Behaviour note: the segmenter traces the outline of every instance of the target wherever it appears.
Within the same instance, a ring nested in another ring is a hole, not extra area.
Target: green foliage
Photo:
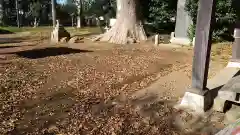
[[[233,40],[233,39],[232,35],[235,22],[238,20],[238,12],[239,12],[235,6],[233,5],[235,5],[237,1],[233,0],[218,0],[216,4],[216,22],[214,26],[213,39],[217,41],[229,40]],[[185,9],[189,14],[192,17],[194,25],[193,26],[197,25],[196,24],[197,19],[198,3],[199,0],[187,0],[186,2]],[[190,33],[195,33],[195,29],[190,29],[189,33]],[[189,35],[193,36],[191,34]]]
[[[41,14],[42,5],[41,4],[39,1],[35,2],[30,4],[30,8],[29,15],[35,18],[39,18]]]
[[[2,31],[9,32],[5,34],[11,33],[26,32],[26,31],[31,32],[37,32],[46,30],[47,31],[51,31],[52,29],[52,27],[50,26],[44,26],[43,28],[43,26],[35,28],[31,27],[21,27],[21,28],[9,26],[7,27],[0,27],[0,31]]]
[[[50,7],[50,0],[18,0],[19,10],[21,12],[19,15],[20,18],[19,18],[22,25],[29,25],[33,22],[35,17],[42,21],[40,22],[47,23],[49,19]],[[16,26],[16,0],[2,0],[4,7],[4,16],[3,20],[5,25],[14,26]]]
[[[91,6],[87,12],[88,15],[101,16],[105,16],[107,18],[112,18],[116,16],[116,0],[97,0],[93,1],[93,2]]]
[[[60,11],[61,12],[65,12],[63,13],[68,14],[68,16],[76,16],[77,14],[77,6],[75,4],[71,3],[68,3],[64,5],[59,5],[57,6]],[[60,14],[59,12],[58,14]]]
[[[157,32],[162,32],[160,31],[164,29],[164,30],[169,32],[174,30],[175,25],[174,21],[171,20],[171,18],[175,18],[176,14],[177,6],[177,0],[149,0],[148,9],[145,10],[149,10],[148,21],[149,22],[153,24],[153,29]]]
[[[191,38],[191,42],[195,36],[195,29],[196,25],[192,24],[192,26],[191,24],[188,30],[187,34],[189,38],[190,40]]]

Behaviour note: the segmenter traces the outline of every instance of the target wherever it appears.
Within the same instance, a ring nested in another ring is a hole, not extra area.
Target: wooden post
[[[216,0],[200,0],[199,3],[199,7],[197,21],[196,31],[196,35],[194,51],[193,65],[192,72],[192,88],[197,90],[198,93],[204,93],[204,92],[207,88],[206,89],[207,82],[208,72],[210,57],[212,34],[213,27],[212,29],[212,27],[215,20],[215,18]]]

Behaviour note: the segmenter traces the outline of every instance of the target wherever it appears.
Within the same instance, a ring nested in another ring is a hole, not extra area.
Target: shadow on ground
[[[0,49],[10,48],[19,47],[21,46],[0,46]]]
[[[22,47],[35,46],[35,44],[32,44],[28,45],[9,45],[5,46],[7,45],[1,46],[0,45],[0,49],[14,48],[18,47]]]
[[[20,43],[24,41],[24,40],[28,38],[18,37],[14,37],[16,38],[0,38],[0,44],[4,44],[13,43]]]
[[[35,132],[36,131],[51,132],[53,131],[47,131],[52,125],[56,125],[56,123],[60,122],[67,118],[70,111],[75,102],[73,99],[74,95],[70,92],[73,90],[69,88],[65,89],[60,89],[53,92],[47,93],[46,92],[38,95],[38,99],[23,102],[19,107],[20,107],[24,110],[26,110],[21,119],[16,122],[16,125],[13,130],[8,133],[10,135],[24,135],[29,133],[31,134]],[[50,135],[52,133],[36,133],[39,134]],[[41,129],[46,129],[46,131],[45,131]]]
[[[0,34],[12,34],[14,33],[8,30],[2,29],[0,27]]]
[[[32,59],[45,58],[43,57],[55,56],[69,54],[82,53],[91,52],[93,51],[83,50],[75,49],[64,47],[57,47],[59,48],[51,47],[47,47],[49,48],[44,48],[28,50],[15,52],[5,53],[6,54],[15,54],[21,57]]]
[[[101,32],[96,32],[94,33],[81,34],[76,34],[71,37],[89,37],[97,35],[104,34]]]

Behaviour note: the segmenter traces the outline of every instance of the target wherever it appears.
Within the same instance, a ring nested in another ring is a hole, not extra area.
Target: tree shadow
[[[12,48],[21,47],[34,46],[37,44],[30,44],[28,45],[8,45],[0,46],[0,49]]]
[[[91,37],[91,36],[103,34],[102,32],[95,32],[93,33],[80,34],[76,34],[71,37],[73,37],[77,36],[78,37]]]
[[[16,125],[13,130],[8,133],[8,134],[13,135],[23,135],[28,133],[32,133],[36,130],[38,131],[42,129],[47,129],[53,125],[56,125],[57,122],[65,120],[68,116],[68,114],[75,103],[76,102],[72,99],[74,96],[73,92],[72,94],[72,89],[68,88],[63,88],[65,89],[60,89],[53,92],[47,92],[42,94],[38,93],[39,94],[37,99],[33,100],[27,100],[22,103],[19,107],[24,110],[29,110],[25,112],[24,111],[23,117],[16,122]],[[52,134],[53,133],[43,133],[47,135]]]
[[[46,48],[36,49],[21,51],[19,52],[15,52],[5,53],[6,54],[15,54],[21,57],[32,59],[45,58],[45,57],[54,56],[70,54],[79,53],[93,52],[88,50],[87,50],[71,49],[73,48],[61,47],[56,48],[54,47],[50,47]]]
[[[21,46],[0,46],[0,49],[10,48],[19,47]]]
[[[23,38],[24,37],[16,37],[12,38],[0,38],[0,44],[4,44],[13,43],[19,43],[23,42],[23,40],[27,39],[27,37]]]
[[[158,95],[151,94],[150,95],[139,98],[132,101],[132,105],[133,104],[139,108],[138,111],[140,115],[144,118],[148,118],[149,124],[150,122],[152,126],[160,127],[164,124],[165,125],[166,124],[169,129],[178,133],[189,135],[196,134],[194,135],[199,135],[205,133],[210,134],[214,134],[221,130],[220,123],[218,126],[214,126],[221,121],[220,120],[224,115],[220,114],[216,112],[211,112],[205,113],[207,114],[203,116],[201,115],[197,115],[188,110],[176,109],[173,107],[177,104],[177,99],[159,99]],[[216,119],[217,117],[219,121],[215,121]]]
[[[12,34],[14,33],[8,30],[2,29],[0,27],[0,34]]]

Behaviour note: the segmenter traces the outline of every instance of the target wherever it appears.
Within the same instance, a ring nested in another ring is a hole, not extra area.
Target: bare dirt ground
[[[187,132],[181,130],[174,125],[175,117],[179,112],[171,107],[177,102],[184,92],[185,88],[190,84],[192,55],[192,48],[153,47],[151,43],[121,46],[103,43],[93,43],[87,40],[77,44],[67,44],[51,45],[48,41],[45,34],[35,36],[24,33],[27,35],[1,35],[0,48],[0,134],[5,135],[24,135],[28,134],[45,135],[67,135],[108,134],[112,135],[139,134],[158,134],[165,135],[186,134]],[[211,67],[211,75],[223,67],[229,57],[228,49],[224,46],[213,50],[213,57],[214,61]],[[144,91],[153,85],[150,85],[155,83],[154,90],[158,89],[159,95],[151,95],[143,96]],[[205,133],[203,130],[196,129],[193,134],[200,134]]]

